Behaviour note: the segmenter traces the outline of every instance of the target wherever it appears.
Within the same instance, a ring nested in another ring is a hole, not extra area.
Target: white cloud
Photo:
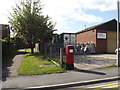
[[[42,0],[42,3],[45,4],[44,9],[45,10],[43,10],[45,14],[47,14],[52,17],[53,21],[56,21],[57,23],[57,24],[56,28],[65,27],[63,28],[67,27],[68,29],[67,25],[71,19],[77,21],[91,23],[101,22],[103,20],[100,16],[96,16],[93,14],[86,13],[85,10],[98,10],[102,12],[113,10],[117,9],[116,8],[116,0]]]
[[[1,21],[0,19],[0,24],[7,24],[8,22],[8,18],[10,14],[11,10],[12,12],[12,7],[14,7],[17,1],[18,2],[20,0],[1,0],[0,7],[0,15]]]
[[[44,4],[44,6],[43,10],[44,14],[48,14],[52,19],[53,21],[57,22],[56,28],[59,30],[59,29],[64,28],[68,29],[69,27],[68,22],[69,24],[70,20],[72,20],[76,21],[89,23],[100,22],[103,20],[100,16],[96,16],[93,14],[88,13],[87,11],[87,13],[84,11],[89,10],[98,10],[102,12],[113,10],[115,10],[117,8],[116,5],[117,0],[41,0],[42,4]],[[10,11],[11,13],[12,6],[15,6],[15,2],[19,2],[21,0],[17,1],[19,0],[1,0],[0,7],[1,12],[0,15],[1,18],[0,23],[7,23],[8,19],[7,18],[9,14]]]
[[[79,0],[79,1],[84,9],[97,9],[101,11],[106,11],[115,10],[117,7],[116,2],[117,4],[117,0]]]
[[[78,21],[89,22],[87,23],[99,22],[103,20],[103,19],[97,16],[89,14],[83,13],[81,15],[77,13],[74,14],[70,17],[73,18]]]

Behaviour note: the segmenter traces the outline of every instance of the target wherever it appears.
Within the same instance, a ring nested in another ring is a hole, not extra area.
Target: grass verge
[[[49,60],[51,59],[48,59],[39,54],[39,53],[32,55],[29,53],[27,54],[26,54],[21,66],[20,67],[18,70],[18,74],[21,75],[39,75],[44,74],[59,73],[66,72],[66,70],[65,69],[60,67],[61,66],[58,66],[51,61]]]

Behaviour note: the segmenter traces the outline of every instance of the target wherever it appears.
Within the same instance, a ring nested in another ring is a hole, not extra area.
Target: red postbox
[[[74,46],[72,45],[67,45],[66,48],[66,67],[69,71],[70,70],[74,69]]]

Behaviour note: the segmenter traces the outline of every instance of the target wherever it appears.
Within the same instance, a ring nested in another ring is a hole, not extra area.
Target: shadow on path
[[[2,81],[6,81],[6,79],[10,74],[10,70],[8,69],[12,66],[13,62],[12,59],[15,57],[13,56],[7,60],[3,62],[2,63]]]
[[[106,73],[94,71],[88,70],[86,70],[75,68],[74,71],[79,72],[81,72],[91,74],[104,75],[106,75]]]
[[[2,63],[2,81],[6,81],[6,78],[9,77],[10,77],[11,72],[12,72],[10,68],[12,67],[15,61],[16,61],[18,60],[12,60],[14,59],[16,55],[22,55],[26,54],[26,52],[24,51],[19,51],[21,52],[17,52],[15,56],[14,54],[12,57],[7,60],[3,62]],[[20,62],[18,62],[18,63],[19,63]]]
[[[22,54],[26,54],[28,52],[22,51],[20,51],[15,54],[17,55]]]

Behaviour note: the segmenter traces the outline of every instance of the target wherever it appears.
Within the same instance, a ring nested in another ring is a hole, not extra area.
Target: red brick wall
[[[77,41],[77,43],[84,43],[93,42],[95,44],[96,48],[96,53],[107,53],[107,39],[97,39],[97,35],[98,31],[100,33],[108,33],[103,30],[91,30],[89,31],[83,32],[76,35]]]
[[[92,31],[88,31],[80,33],[76,35],[77,41],[77,43],[83,43],[94,42],[92,43],[96,44],[96,30],[90,30]]]

